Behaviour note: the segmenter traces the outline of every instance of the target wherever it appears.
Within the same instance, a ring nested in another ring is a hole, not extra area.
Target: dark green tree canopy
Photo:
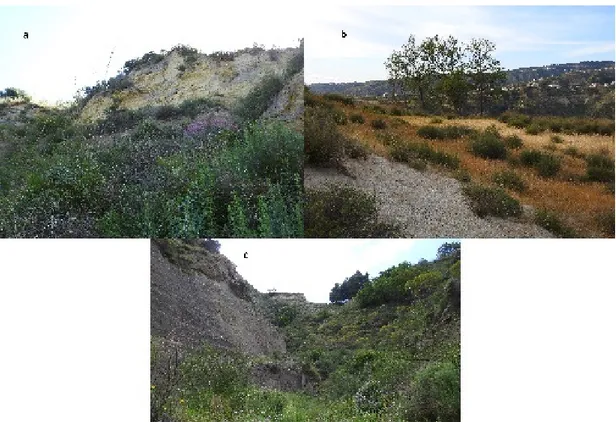
[[[437,35],[429,37],[418,43],[412,34],[406,43],[402,45],[401,49],[393,52],[384,63],[389,73],[389,81],[393,90],[397,89],[401,90],[404,98],[410,101],[416,101],[423,111],[434,112],[445,106],[461,114],[468,109],[467,105],[472,99],[476,104],[476,109],[482,115],[488,104],[498,95],[500,86],[506,79],[499,62],[492,55],[496,45],[485,39],[473,39],[466,45],[451,36],[444,38]]]
[[[460,242],[452,242],[450,243],[445,243],[438,248],[437,254],[437,258],[440,259],[451,256],[455,256],[460,257],[460,250],[461,246]]]
[[[220,249],[220,243],[214,239],[209,238],[202,240],[202,246],[207,250],[214,253],[219,253]]]
[[[342,284],[336,283],[329,296],[331,303],[342,303],[354,297],[369,281],[369,277],[368,273],[363,275],[358,270],[350,277],[345,279]]]

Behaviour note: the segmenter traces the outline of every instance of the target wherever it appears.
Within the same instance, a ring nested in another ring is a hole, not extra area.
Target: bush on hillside
[[[306,190],[306,197],[304,209],[304,229],[306,237],[345,238],[394,237],[399,233],[397,227],[379,221],[377,207],[375,198],[353,188],[339,187],[331,187],[327,190]]]
[[[504,142],[494,136],[487,134],[482,134],[471,142],[471,150],[473,154],[479,157],[487,159],[505,159],[507,156],[507,150]]]
[[[387,126],[384,120],[380,119],[374,119],[376,120],[372,120],[371,123],[372,128],[376,129],[377,130],[381,130],[386,129]]]
[[[510,217],[516,217],[522,215],[522,208],[519,201],[509,195],[503,190],[499,188],[493,188],[470,184],[463,187],[464,193],[470,198],[473,210],[479,217],[494,216],[505,218]]]
[[[309,107],[305,108],[305,122],[304,126],[305,138],[305,159],[306,163],[318,166],[329,167],[336,165],[342,159],[344,149],[345,139],[338,129],[333,116],[331,112],[325,109]]]
[[[256,120],[268,109],[272,102],[282,89],[284,85],[282,80],[280,77],[273,75],[267,75],[256,85],[240,103],[237,109],[238,116],[245,120]]]

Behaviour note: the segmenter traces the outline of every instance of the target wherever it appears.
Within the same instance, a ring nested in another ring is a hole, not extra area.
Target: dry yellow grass
[[[501,160],[486,160],[475,156],[469,152],[469,140],[427,141],[438,150],[458,155],[462,168],[467,170],[473,181],[491,185],[494,172],[509,169],[515,171],[529,188],[521,193],[510,191],[511,195],[517,198],[524,204],[555,213],[563,222],[585,237],[601,237],[612,236],[600,219],[614,215],[614,195],[607,190],[604,184],[583,182],[578,181],[586,172],[586,161],[582,158],[565,155],[564,151],[569,147],[574,147],[582,154],[604,154],[614,159],[614,136],[557,134],[565,141],[557,145],[551,141],[552,133],[548,131],[537,135],[529,135],[522,129],[510,127],[494,119],[484,118],[459,118],[448,120],[443,118],[441,123],[435,126],[454,125],[462,125],[484,131],[489,125],[494,125],[503,136],[517,135],[524,141],[524,150],[529,148],[543,150],[550,147],[562,160],[560,173],[554,179],[546,179],[539,177],[534,169],[520,166],[512,166],[510,162]],[[360,140],[375,153],[382,156],[388,156],[388,148],[380,142],[376,135],[377,131],[370,126],[370,122],[375,119],[384,119],[388,125],[387,131],[404,140],[425,142],[415,133],[419,127],[431,124],[432,117],[410,116],[395,117],[366,111],[359,105],[355,107],[335,104],[347,114],[361,114],[365,119],[365,123],[360,125],[351,123],[339,127],[343,133]],[[396,117],[410,124],[392,127],[392,123]],[[519,151],[509,151],[510,156],[515,157],[519,155]]]

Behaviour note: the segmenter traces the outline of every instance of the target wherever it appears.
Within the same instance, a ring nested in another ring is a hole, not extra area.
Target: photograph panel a
[[[315,18],[309,32],[309,50],[306,57],[305,130],[306,140],[304,182],[306,192],[305,237],[522,238],[614,238],[614,6],[388,6],[366,5],[333,7],[328,19]]]
[[[0,6],[4,23],[1,27],[0,108],[0,238],[102,237],[298,237],[302,235],[303,83],[303,38],[299,15],[284,6],[277,6],[277,14],[264,14],[265,5],[242,5],[240,15],[235,4],[211,6],[187,5],[172,12],[167,8],[123,6],[121,12],[112,7],[44,6]],[[219,17],[234,15],[232,24]]]

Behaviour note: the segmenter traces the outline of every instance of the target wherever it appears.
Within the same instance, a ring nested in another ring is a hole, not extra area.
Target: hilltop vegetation
[[[435,261],[423,260],[414,265],[405,262],[390,268],[363,285],[346,304],[321,305],[315,309],[290,303],[270,303],[267,313],[285,337],[287,353],[268,356],[249,356],[234,352],[217,350],[206,346],[187,355],[177,363],[170,389],[164,378],[152,387],[154,422],[165,416],[175,421],[306,421],[430,421],[455,422],[460,420],[460,244],[443,244]],[[300,371],[302,381],[290,389],[262,388],[250,375],[258,367],[266,367],[272,376]],[[166,362],[156,359],[161,350],[154,346],[152,366]]]
[[[184,45],[162,54],[150,52],[138,59],[128,61],[119,75],[86,90],[70,107],[9,113],[17,104],[4,105],[5,122],[0,121],[0,237],[293,237],[303,235],[301,174],[303,137],[298,120],[273,111],[275,107],[290,107],[301,92],[292,88],[303,70],[303,42],[286,61],[277,62],[282,51],[271,49],[269,65],[279,71],[260,77],[252,73],[244,79],[238,100],[187,90],[192,96],[175,103],[163,103],[163,91],[143,92],[136,85],[148,77],[155,77],[177,57],[181,56],[185,74],[205,64],[212,62],[233,64],[233,60],[243,54],[267,54],[263,48],[203,57],[194,49]],[[225,67],[216,67],[212,79],[227,71]]]

